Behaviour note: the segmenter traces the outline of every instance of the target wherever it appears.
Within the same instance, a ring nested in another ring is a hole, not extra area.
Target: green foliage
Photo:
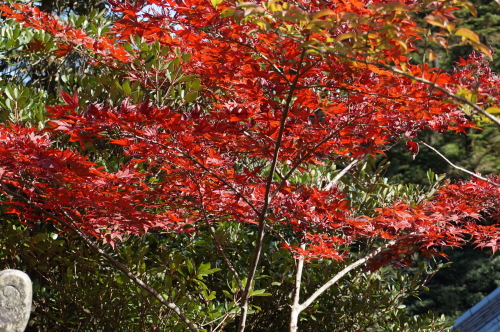
[[[91,59],[71,51],[62,57],[53,51],[57,48],[51,36],[41,31],[34,31],[10,20],[0,30],[0,71],[2,75],[0,79],[0,122],[27,123],[41,127],[47,119],[45,105],[52,105],[62,103],[58,89],[70,94],[77,93],[81,99],[91,102],[105,102],[111,106],[119,105],[126,97],[133,103],[139,103],[146,99],[152,100],[156,105],[177,107],[195,101],[202,86],[199,79],[191,75],[185,75],[182,66],[191,59],[189,54],[180,52],[178,48],[166,59],[170,52],[169,47],[161,47],[159,43],[149,44],[139,37],[125,44],[125,48],[135,56],[134,50],[140,50],[131,67],[139,72],[147,68],[147,77],[127,77],[129,68],[100,69],[97,73],[88,63]],[[100,35],[109,24],[104,12],[93,11],[87,16],[76,16],[72,12],[68,18],[69,22],[77,25],[90,35]],[[26,45],[30,48],[37,48],[38,52],[27,52]],[[141,85],[140,81],[147,82],[148,86]]]
[[[479,36],[482,43],[496,51],[493,55],[493,61],[491,61],[491,69],[497,72],[500,70],[500,56],[499,52],[500,48],[500,39],[499,35],[500,31],[500,7],[496,1],[474,0],[471,1],[477,9],[477,17],[468,15],[463,11],[457,15],[459,18],[463,19],[463,26],[475,31]],[[451,63],[458,61],[459,57],[466,58],[472,51],[471,47],[465,46],[457,46],[452,49]]]
[[[76,238],[67,237],[49,225],[40,226],[36,231],[4,217],[1,228],[0,256],[2,266],[27,271],[34,283],[34,310],[28,331],[184,331],[185,327],[171,311],[167,310],[121,273],[110,267],[107,262]],[[236,294],[240,291],[229,270],[210,243],[204,232],[194,235],[148,235],[127,238],[112,254],[126,263],[127,267],[150,285],[176,303],[201,326],[209,331],[220,323],[229,331],[234,330],[234,315],[239,309],[233,301]],[[422,283],[441,266],[422,262],[416,274],[403,270],[384,269],[374,272],[352,272],[336,287],[331,288],[317,303],[306,310],[301,316],[302,330],[333,331],[402,331],[441,331],[446,325],[443,319],[430,313],[414,317],[407,314],[403,302],[422,288]],[[252,331],[286,331],[289,317],[290,293],[293,287],[294,260],[287,250],[280,249],[275,238],[269,234],[265,240],[267,264],[260,268],[253,293],[252,309],[248,327]],[[252,239],[251,232],[240,238],[242,232],[235,232],[241,226],[235,222],[212,226],[234,265],[238,267],[249,258]],[[344,267],[344,263],[325,260],[307,263],[304,273],[303,292],[309,294]]]
[[[157,331],[184,331],[185,327],[172,312],[166,309],[79,240],[62,234],[50,225],[39,225],[34,230],[10,219],[4,213],[0,239],[0,255],[3,266],[26,271],[34,282],[34,310],[29,331]],[[228,331],[234,330],[237,323],[236,316],[240,309],[235,301],[241,291],[231,271],[214,244],[209,227],[231,263],[241,276],[244,272],[243,267],[251,257],[256,235],[254,229],[231,221],[207,225],[192,234],[154,234],[127,237],[110,252],[140,278],[177,305],[201,328],[210,331],[218,326]],[[423,262],[415,269],[401,268],[386,268],[376,271],[352,271],[300,315],[301,329],[305,331],[416,331],[437,332],[451,325],[441,317],[426,312],[416,316],[409,315],[404,302],[419,294],[425,283],[443,266],[432,262]],[[277,233],[269,233],[264,237],[263,263],[259,268],[254,283],[248,327],[250,331],[287,331],[295,271],[297,262],[288,250],[282,249],[280,235],[293,231],[284,227]],[[340,185],[348,188],[352,206],[368,211],[379,204],[388,204],[395,200],[414,200],[424,194],[433,194],[429,188],[410,185],[396,185],[382,175],[389,165],[383,162],[378,166],[372,158],[354,167]],[[369,244],[360,244],[358,251],[351,253],[351,258],[342,263],[332,260],[314,260],[305,264],[301,293],[308,296],[351,262],[366,254]],[[297,177],[292,181],[315,181],[319,185],[338,174],[340,166],[329,165],[309,172],[310,178]]]
[[[448,248],[443,251],[449,256],[449,260],[453,262],[450,266],[439,273],[428,283],[428,291],[420,293],[419,299],[415,298],[407,302],[409,312],[416,315],[431,310],[445,315],[449,321],[452,321],[471,308],[486,296],[500,286],[500,268],[499,262],[500,258],[498,255],[492,256],[491,252],[474,250],[473,246],[467,246],[462,249],[453,249]]]
[[[58,47],[55,43],[52,36],[43,31],[25,27],[21,24],[13,21],[0,18],[0,121],[4,123],[8,121],[29,123],[40,126],[47,120],[44,105],[53,105],[61,101],[59,97],[59,89],[71,93],[78,87],[88,87],[93,84],[89,81],[96,74],[89,64],[90,58],[76,52],[71,51],[64,55],[57,53]],[[70,23],[80,28],[91,36],[101,35],[110,25],[110,13],[106,11],[103,1],[76,1],[69,3],[57,0],[45,0],[40,2],[41,8],[51,12],[57,12]],[[102,75],[110,74],[100,71]]]
[[[23,270],[32,278],[34,290],[34,307],[28,331],[155,331],[159,330],[174,331],[184,331],[184,326],[171,311],[167,310],[147,293],[132,282],[126,276],[112,268],[105,260],[86,246],[80,239],[65,236],[47,224],[34,231],[21,224],[4,218],[1,226],[0,260],[3,267]],[[180,307],[203,322],[215,319],[221,315],[221,311],[217,310],[213,300],[216,294],[207,287],[207,278],[220,269],[211,268],[210,263],[198,263],[184,253],[170,236],[146,235],[140,238],[132,237],[123,242],[112,255],[124,259],[128,268],[149,284],[170,298],[174,298]]]
[[[476,10],[475,17],[472,13],[470,6],[454,11],[454,15],[460,19],[459,27],[469,29],[467,35],[473,30],[473,34],[477,34],[479,41],[492,51],[493,58],[490,62],[490,67],[493,71],[498,73],[500,69],[500,41],[499,37],[500,27],[498,23],[500,20],[500,7],[496,1],[478,0],[471,0],[471,5],[472,3]],[[462,43],[462,38],[460,32],[447,41],[431,38],[425,39],[417,43],[419,47],[419,52],[412,52],[412,60],[416,63],[426,62],[430,64],[434,67],[443,69],[447,71],[451,71],[455,68],[454,63],[459,62],[460,58],[466,59],[474,50],[470,44]]]
[[[9,83],[3,80],[0,80],[0,122],[25,123],[30,123],[36,126],[42,127],[46,119],[45,114],[45,109],[43,105],[43,102],[48,99],[46,91],[40,89]]]
[[[336,186],[346,192],[351,207],[359,213],[368,215],[374,213],[373,209],[401,201],[414,204],[431,197],[437,190],[442,183],[445,175],[438,175],[429,169],[419,169],[420,175],[425,178],[415,184],[408,181],[401,182],[401,177],[393,174],[396,168],[400,173],[402,168],[397,157],[406,159],[407,155],[402,153],[395,158],[397,166],[393,167],[391,162],[386,159],[377,160],[370,156],[365,160],[361,160],[336,182]],[[302,173],[291,177],[291,182],[295,184],[312,184],[323,189],[350,163],[332,162],[327,164],[310,167]]]
[[[416,317],[408,315],[403,302],[408,298],[415,295],[420,291],[425,280],[442,267],[431,263],[420,265],[420,269],[415,275],[404,269],[398,270],[387,268],[372,272],[357,272],[348,275],[342,283],[328,291],[324,298],[302,315],[301,325],[307,326],[307,330],[330,331],[354,331],[358,330],[370,332],[381,331],[439,331],[451,325],[444,322],[444,317],[439,317],[429,312]],[[306,293],[329,278],[328,273],[341,267],[334,263],[316,262],[326,267],[326,273],[318,273],[306,279]]]

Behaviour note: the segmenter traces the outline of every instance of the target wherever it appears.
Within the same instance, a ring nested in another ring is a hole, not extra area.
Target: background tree
[[[13,20],[1,18],[0,41],[0,105],[2,109],[0,115],[1,121],[21,122],[27,122],[41,126],[46,119],[44,105],[51,105],[59,101],[58,89],[70,92],[78,85],[87,85],[87,77],[94,77],[93,67],[88,65],[89,58],[78,52],[67,52],[70,50],[60,50],[54,42],[54,38],[41,30],[33,29]],[[83,29],[92,35],[99,35],[108,29],[113,12],[106,10],[105,1],[66,1],[50,0],[35,3],[36,7],[47,12],[67,18],[69,23]]]
[[[461,18],[464,26],[476,32],[480,38],[482,43],[495,51],[493,55],[493,60],[491,63],[491,67],[496,73],[500,69],[498,62],[499,56],[498,51],[500,48],[500,42],[497,37],[500,30],[500,10],[498,3],[480,0],[474,0],[472,2],[477,10],[477,17],[470,17],[464,13],[458,16]],[[452,61],[458,61],[460,57],[468,57],[472,51],[470,48],[462,46],[463,47],[458,46],[452,49]]]

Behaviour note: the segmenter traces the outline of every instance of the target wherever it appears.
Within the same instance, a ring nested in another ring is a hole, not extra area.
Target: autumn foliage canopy
[[[415,202],[398,200],[384,204],[365,214],[351,208],[349,195],[335,183],[309,184],[292,180],[323,164],[347,165],[370,156],[380,156],[399,141],[407,141],[408,152],[417,155],[422,146],[415,138],[421,130],[466,132],[479,109],[488,114],[496,112],[499,78],[490,72],[485,61],[491,53],[474,32],[462,27],[453,12],[464,8],[474,14],[476,9],[467,1],[394,1],[362,0],[241,2],[229,0],[139,0],[134,2],[109,0],[110,9],[120,17],[105,31],[88,32],[29,5],[0,5],[2,16],[52,35],[58,58],[79,53],[92,68],[119,79],[122,96],[110,102],[106,92],[60,91],[63,103],[45,106],[49,120],[42,129],[18,123],[5,123],[0,126],[0,189],[9,199],[2,203],[24,222],[65,222],[102,241],[116,245],[124,235],[153,231],[172,232],[197,232],[200,226],[229,220],[253,227],[258,234],[255,254],[246,276],[251,281],[259,262],[262,235],[271,232],[296,256],[307,260],[324,258],[342,260],[350,255],[346,248],[369,239],[390,246],[371,261],[372,268],[404,260],[416,251],[432,254],[437,246],[460,246],[470,239],[480,247],[499,248],[500,226],[477,222],[484,218],[499,215],[500,178],[477,179],[443,186],[433,197],[423,197]],[[424,40],[445,48],[454,43],[469,43],[478,53],[455,64],[453,73],[432,67],[437,52],[418,48]],[[119,169],[109,169],[95,157],[104,146],[123,155]],[[45,45],[41,42],[30,45],[29,52],[43,52]],[[413,61],[415,53],[424,57],[424,65]]]

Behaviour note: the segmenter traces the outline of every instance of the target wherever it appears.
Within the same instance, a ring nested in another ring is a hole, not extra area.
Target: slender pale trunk
[[[290,320],[290,327],[289,331],[292,332],[297,332],[298,330],[298,320],[300,313],[302,310],[302,308],[292,306],[292,308]]]
[[[384,250],[396,244],[398,240],[402,240],[415,234],[409,234],[397,240],[396,239],[392,240],[373,251],[362,258],[349,265],[324,284],[311,295],[300,305],[300,287],[304,262],[300,260],[297,266],[297,271],[295,281],[293,300],[291,308],[290,327],[289,331],[294,332],[298,331],[298,319],[301,312],[312,304],[316,299],[333,285],[335,284],[343,277],[351,271],[364,264]]]
[[[297,267],[296,271],[294,288],[293,295],[293,299],[291,309],[290,323],[290,327],[289,332],[296,332],[298,328],[298,318],[300,313],[303,309],[300,303],[300,293],[302,274],[304,266],[304,259],[297,259]],[[300,249],[304,250],[306,246],[305,244],[301,244]]]

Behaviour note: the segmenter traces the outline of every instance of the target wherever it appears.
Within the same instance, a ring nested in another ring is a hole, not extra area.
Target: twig
[[[353,161],[335,176],[328,184],[323,190],[327,190],[326,191],[330,190],[333,185],[336,184],[339,179],[343,176],[355,165],[362,159],[360,158],[358,159],[356,159]]]
[[[449,164],[453,167],[466,173],[472,176],[487,182],[495,186],[500,187],[500,184],[494,182],[482,176],[467,170],[454,164],[449,160],[442,154],[437,150],[431,146],[426,143],[421,141],[420,144],[422,144],[429,148],[435,152]]]

